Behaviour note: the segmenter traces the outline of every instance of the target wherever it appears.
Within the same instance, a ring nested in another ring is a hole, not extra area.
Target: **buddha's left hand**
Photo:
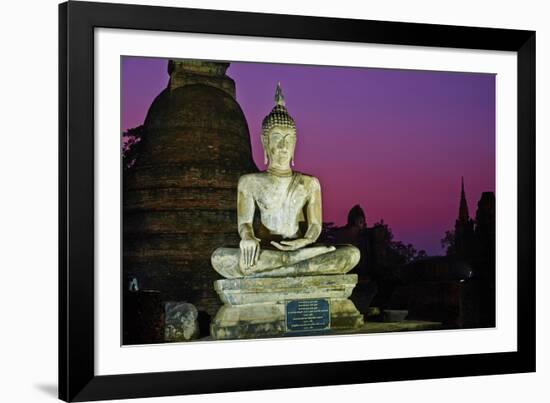
[[[289,241],[284,240],[279,243],[271,240],[271,244],[280,250],[287,251],[291,251],[299,249],[304,247],[312,243],[312,240],[307,238],[297,238],[299,239],[291,240],[287,240]]]

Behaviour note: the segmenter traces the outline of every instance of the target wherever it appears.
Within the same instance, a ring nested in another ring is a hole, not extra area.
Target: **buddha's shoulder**
[[[316,188],[320,188],[320,183],[317,177],[304,173],[300,172],[296,172],[297,175],[299,175],[299,178],[302,184],[306,187],[314,189]]]
[[[263,172],[251,173],[243,175],[239,178],[239,187],[249,187],[255,184],[261,184],[266,181],[271,182],[273,177],[266,171],[261,171]],[[295,171],[294,173],[301,184],[307,187],[316,188],[320,187],[319,180],[314,176],[304,173]]]
[[[239,177],[239,181],[238,182],[239,186],[249,186],[264,180],[267,175],[266,173],[262,172],[256,172],[258,173],[253,173],[245,174]]]

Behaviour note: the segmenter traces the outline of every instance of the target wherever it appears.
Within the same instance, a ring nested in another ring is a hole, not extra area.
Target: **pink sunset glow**
[[[341,225],[345,224],[348,211],[354,204],[360,204],[366,213],[368,226],[383,219],[392,229],[396,239],[425,250],[431,255],[444,254],[439,242],[446,230],[452,229],[458,213],[461,177],[464,176],[466,193],[471,215],[475,215],[476,205],[483,191],[495,191],[495,76],[488,74],[419,71],[245,63],[232,63],[227,73],[235,80],[238,99],[248,122],[254,159],[259,169],[264,169],[260,135],[261,120],[272,108],[276,82],[281,82],[288,110],[297,123],[298,137],[295,169],[318,177],[322,184],[324,221]],[[127,57],[122,60],[122,130],[141,125],[152,101],[168,83],[167,60],[150,58]]]

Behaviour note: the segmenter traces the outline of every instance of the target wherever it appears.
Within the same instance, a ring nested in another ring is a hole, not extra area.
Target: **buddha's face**
[[[262,140],[264,148],[266,151],[269,159],[269,163],[281,167],[288,167],[292,158],[293,159],[296,142],[296,129],[279,126],[275,126],[268,132],[262,136]]]

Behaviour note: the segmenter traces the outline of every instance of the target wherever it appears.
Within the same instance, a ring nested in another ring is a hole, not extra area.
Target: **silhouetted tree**
[[[425,250],[422,250],[418,251],[414,259],[415,260],[419,260],[427,258],[428,256]]]
[[[400,241],[395,241],[393,233],[390,227],[382,221],[375,223],[373,227],[377,234],[377,242],[382,242],[382,247],[385,249],[384,258],[379,262],[385,266],[395,267],[403,265],[419,259],[427,257],[425,250],[417,251],[411,243],[406,244]]]
[[[122,149],[123,167],[124,171],[128,170],[134,165],[139,154],[139,146],[142,140],[145,130],[143,125],[137,127],[129,129],[123,133],[122,138]]]
[[[449,230],[445,232],[445,236],[441,239],[441,247],[445,249],[446,249],[446,255],[449,256],[453,255],[456,253],[455,240],[455,233],[453,230]]]

